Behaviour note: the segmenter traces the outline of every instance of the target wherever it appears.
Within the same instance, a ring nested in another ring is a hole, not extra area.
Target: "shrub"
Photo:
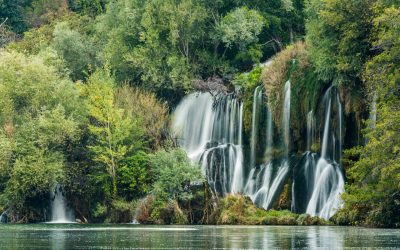
[[[184,151],[180,149],[174,149],[170,151],[161,150],[155,153],[151,158],[151,165],[155,172],[155,182],[153,188],[153,192],[157,198],[165,200],[176,200],[189,201],[193,196],[193,191],[191,188],[192,185],[203,183],[204,178],[199,167],[192,164]]]
[[[125,85],[116,90],[116,100],[117,106],[127,111],[132,117],[136,117],[139,121],[140,125],[145,128],[144,140],[149,148],[154,150],[160,148],[163,144],[163,140],[165,139],[167,120],[168,122],[168,108],[166,104],[159,101],[154,94]]]

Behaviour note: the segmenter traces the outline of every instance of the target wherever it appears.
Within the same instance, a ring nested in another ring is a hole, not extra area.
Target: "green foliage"
[[[95,72],[90,78],[88,83],[82,87],[82,96],[86,99],[86,103],[89,114],[90,123],[88,127],[89,132],[93,140],[89,148],[93,155],[93,160],[105,168],[112,181],[112,189],[111,194],[114,199],[117,195],[117,172],[125,158],[134,153],[143,146],[140,139],[143,133],[141,129],[137,125],[137,121],[132,117],[128,115],[126,111],[117,107],[115,100],[115,94],[114,89],[115,83],[113,79],[106,70]]]
[[[269,210],[269,211],[256,207],[250,199],[251,198],[239,195],[228,195],[228,196],[220,200],[216,210],[213,215],[216,219],[216,224],[228,224],[251,225],[325,225],[329,223],[316,217],[311,217],[308,215],[301,215],[295,214],[287,210]]]
[[[131,222],[133,218],[135,210],[135,203],[133,202],[128,202],[121,199],[115,199],[117,200],[113,200],[109,217],[105,220],[106,222],[117,223]]]
[[[121,81],[137,81],[144,83],[143,88],[156,92],[161,96],[165,96],[168,91],[182,92],[191,88],[191,81],[194,77],[192,62],[195,58],[204,34],[204,29],[207,20],[207,16],[203,7],[195,1],[188,0],[182,1],[174,1],[160,1],[134,2],[123,1],[110,3],[107,13],[100,18],[98,29],[101,35],[109,34],[109,38],[104,41],[105,47],[103,55],[110,63],[112,68],[116,73],[117,79]]]
[[[51,22],[64,15],[68,12],[68,6],[66,0],[33,0],[30,6],[27,6],[24,13],[25,19],[29,27],[39,27],[45,24],[51,23]]]
[[[7,22],[14,32],[21,33],[27,29],[27,23],[25,22],[24,15],[24,8],[28,6],[32,1],[33,0],[2,0],[0,3],[0,23]]]
[[[156,149],[160,147],[164,142],[166,131],[165,132],[168,119],[168,108],[166,104],[159,101],[154,94],[135,88],[130,87],[125,85],[117,89],[116,98],[116,102],[117,106],[127,111],[131,117],[135,117],[138,121],[141,127],[146,128],[144,131],[144,138],[143,140],[147,148]]]
[[[71,30],[66,22],[61,22],[56,25],[53,34],[54,38],[52,44],[52,46],[63,59],[66,63],[66,65],[71,72],[70,76],[73,80],[84,79],[87,72],[97,64],[95,57],[95,48],[88,38],[82,35],[75,30]]]
[[[179,200],[188,201],[193,197],[193,193],[191,186],[195,184],[200,185],[203,181],[204,177],[202,175],[200,168],[192,164],[188,158],[185,152],[179,149],[174,149],[168,152],[164,150],[159,151],[154,154],[151,159],[151,165],[155,172],[155,180],[153,188],[153,192],[155,196],[164,200]]]
[[[184,213],[179,206],[179,204],[174,200],[167,201],[158,199],[156,199],[152,196],[147,196],[146,198],[140,201],[138,207],[136,211],[136,217],[138,221],[142,224],[187,224],[188,222],[187,214]]]
[[[307,35],[307,42],[311,56],[312,61],[320,78],[325,81],[334,81],[340,84],[349,85],[354,85],[359,83],[363,66],[370,54],[369,48],[372,47],[368,38],[371,30],[372,10],[372,5],[374,1],[368,0],[364,1],[356,0],[312,0],[308,2],[307,10],[308,18],[306,23]]]
[[[21,34],[26,31],[30,28],[34,27],[38,27],[44,24],[47,24],[52,21],[62,16],[67,13],[67,5],[66,0],[2,0],[0,3],[0,23],[6,22],[11,28],[15,33]]]
[[[153,92],[171,103],[175,103],[185,92],[192,89],[192,81],[198,78],[205,79],[214,76],[221,76],[230,75],[240,69],[249,69],[254,62],[258,63],[272,47],[277,50],[276,43],[280,47],[290,39],[282,40],[284,31],[289,25],[294,33],[302,31],[293,28],[292,21],[292,16],[297,16],[297,8],[302,8],[300,4],[288,1],[284,4],[280,1],[265,2],[261,1],[212,1],[174,0],[158,1],[120,1],[110,2],[104,15],[100,15],[97,27],[97,36],[99,41],[103,46],[100,56],[102,60],[110,62],[111,68],[119,82],[128,81],[132,84]],[[278,16],[285,16],[285,20],[279,20]]]
[[[217,36],[225,45],[227,47],[237,46],[240,50],[244,50],[250,45],[258,42],[258,35],[261,33],[265,23],[263,16],[259,12],[255,10],[250,10],[246,7],[242,7],[236,9],[229,13],[217,24],[216,31]]]
[[[382,51],[367,63],[364,75],[370,98],[375,100],[377,105],[376,116],[376,122],[370,119],[368,128],[364,131],[368,141],[365,146],[347,151],[348,158],[353,159],[350,163],[351,167],[348,171],[350,183],[344,196],[345,208],[337,215],[337,222],[347,224],[400,227],[400,198],[399,189],[400,177],[399,173],[400,167],[399,147],[400,143],[400,102],[399,95],[400,63],[398,59],[400,47],[400,29],[398,24],[400,20],[400,10],[391,6],[384,8],[378,5],[375,9],[376,15],[374,22],[375,35],[373,41],[375,47]]]
[[[124,197],[128,200],[132,200],[136,198],[142,197],[147,194],[150,190],[153,177],[153,173],[150,167],[149,159],[149,155],[139,150],[135,155],[125,158],[121,166],[117,171],[118,181],[118,191],[120,197]]]
[[[258,65],[254,68],[250,71],[251,72],[238,74],[234,79],[233,82],[235,86],[238,86],[246,90],[248,89],[252,90],[256,87],[261,84],[261,79],[262,67]]]
[[[94,17],[104,12],[105,10],[105,5],[110,1],[106,0],[69,0],[69,6],[72,10],[89,16]]]
[[[25,207],[27,199],[33,199],[48,193],[55,182],[63,182],[65,178],[64,170],[67,166],[66,161],[67,154],[66,147],[79,138],[79,122],[83,116],[84,112],[79,105],[78,91],[70,81],[58,75],[55,69],[45,65],[42,59],[38,57],[27,57],[19,53],[0,51],[0,93],[1,97],[0,122],[0,144],[4,146],[0,148],[2,159],[0,165],[2,170],[0,179],[2,180],[0,201],[4,207],[10,208],[12,213],[16,213]]]

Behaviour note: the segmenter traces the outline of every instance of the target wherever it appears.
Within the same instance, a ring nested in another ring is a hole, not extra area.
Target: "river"
[[[120,225],[90,225],[68,224],[31,224],[23,225],[1,224],[0,229],[0,249],[7,249],[363,249],[368,248],[391,249],[400,248],[400,229],[378,229],[351,227],[317,226],[304,227],[300,226],[168,226]]]

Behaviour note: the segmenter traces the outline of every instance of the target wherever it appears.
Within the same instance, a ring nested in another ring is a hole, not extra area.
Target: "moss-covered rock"
[[[139,202],[136,211],[135,218],[139,223],[144,224],[189,224],[188,215],[186,211],[182,210],[177,201],[173,200],[166,201],[157,199],[153,196],[148,196]]]
[[[273,115],[274,122],[279,131],[281,127],[283,102],[284,98],[284,85],[289,79],[291,82],[291,111],[290,122],[293,145],[293,150],[298,151],[304,151],[306,144],[305,133],[306,129],[307,113],[312,110],[315,110],[323,91],[326,87],[327,83],[320,81],[315,73],[315,70],[309,59],[305,44],[301,41],[288,47],[273,58],[270,66],[263,69],[261,77],[262,82],[266,91],[268,106]]]
[[[299,215],[286,210],[265,210],[254,205],[250,198],[242,195],[229,195],[224,198],[220,199],[218,203],[218,208],[214,213],[215,223],[218,224],[241,225],[326,225],[330,223],[317,217],[312,217],[309,215]]]

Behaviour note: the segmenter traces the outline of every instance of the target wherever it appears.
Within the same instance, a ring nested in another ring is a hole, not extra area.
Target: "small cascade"
[[[316,137],[316,122],[315,117],[313,111],[309,111],[307,115],[307,151],[312,151],[312,147]]]
[[[307,213],[313,216],[318,216],[325,219],[329,219],[341,205],[340,195],[344,190],[344,179],[340,165],[342,145],[342,108],[337,91],[333,87],[329,88],[324,96],[323,103],[325,110],[325,118],[321,149],[321,155],[315,167],[313,166],[314,177],[313,175],[313,191],[306,210]],[[332,123],[335,121],[337,122],[336,126]]]
[[[137,225],[141,224],[135,219],[134,218],[130,224]]]
[[[284,97],[283,116],[282,125],[284,133],[285,153],[286,156],[288,156],[289,149],[290,143],[290,125],[291,97],[291,84],[289,79],[285,84],[284,89]]]
[[[266,147],[265,151],[266,161],[271,161],[272,159],[273,141],[273,136],[274,138],[273,131],[273,121],[272,114],[268,108],[267,107],[266,124]]]
[[[0,214],[0,223],[7,223],[7,214],[8,210],[5,210],[4,212]]]
[[[256,148],[258,140],[258,134],[259,128],[258,126],[260,122],[260,116],[262,105],[262,86],[259,86],[255,88],[253,99],[252,120],[251,140],[250,151],[251,149],[250,156],[250,166],[253,167],[255,166]]]
[[[74,220],[73,210],[68,209],[65,198],[62,192],[62,187],[57,183],[51,191],[51,221],[48,223],[75,223]]]
[[[236,97],[236,93],[214,96],[209,93],[194,93],[187,96],[178,106],[173,114],[172,127],[172,131],[179,144],[187,153],[192,162],[197,163],[201,166],[202,170],[214,192],[219,194],[234,193],[241,192],[244,184],[242,137],[243,111],[243,105]]]
[[[312,152],[312,148],[316,138],[316,121],[313,110],[307,113],[307,150],[302,156],[299,163],[297,168],[295,168],[294,172],[292,188],[292,202],[291,206],[293,212],[302,213],[306,211],[308,203],[311,198],[313,192],[314,184],[314,177],[317,163],[319,158],[318,154]]]
[[[292,189],[292,211],[298,213],[305,213],[307,209],[308,204],[312,196],[314,189],[314,181],[317,163],[319,159],[319,155],[310,151],[306,151],[302,156],[294,171]]]
[[[377,110],[376,95],[374,95],[372,103],[370,108],[370,112],[369,116],[370,124],[369,123],[370,128],[375,129],[376,125],[377,117]]]

